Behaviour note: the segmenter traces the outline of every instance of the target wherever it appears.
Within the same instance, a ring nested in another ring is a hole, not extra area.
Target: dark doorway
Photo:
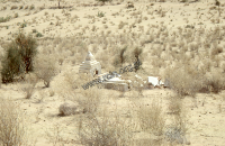
[[[98,75],[98,70],[96,70],[96,74]]]

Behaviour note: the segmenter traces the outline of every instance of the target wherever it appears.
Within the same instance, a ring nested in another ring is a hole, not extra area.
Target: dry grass
[[[18,6],[14,6],[16,5],[12,6],[11,6],[10,10],[18,9]]]
[[[25,77],[25,83],[22,89],[26,94],[25,99],[30,99],[32,96],[35,90],[35,86],[38,80],[37,79],[36,75],[34,74],[27,74]]]
[[[155,102],[157,101],[153,101],[151,105],[147,105],[143,103],[140,103],[139,107],[137,111],[137,115],[140,123],[141,128],[145,131],[151,133],[155,135],[160,136],[163,134],[163,130],[165,125],[165,119],[163,118],[163,114],[161,105],[158,105],[160,104]]]
[[[19,146],[25,145],[24,136],[25,132],[23,122],[23,117],[21,117],[21,113],[18,104],[13,103],[12,101],[6,100],[1,99],[0,106],[0,143],[1,145],[14,146],[16,145]]]
[[[131,145],[132,132],[131,130],[130,123],[125,118],[121,117],[117,114],[111,115],[108,110],[109,109],[99,109],[99,106],[97,111],[91,109],[96,112],[89,112],[84,115],[80,115],[79,126],[79,135],[81,143],[81,144],[89,146],[110,146],[119,145],[117,146]],[[92,93],[92,99],[93,97],[93,91],[86,91],[89,92],[84,94],[88,94]],[[92,101],[91,101],[87,103],[92,105]],[[99,92],[97,90],[96,88],[95,92]],[[117,113],[116,109],[115,108],[115,113]]]
[[[56,74],[57,74],[56,62],[54,57],[53,56],[45,55],[40,55],[35,58],[35,62],[34,66],[35,74],[36,74],[38,78],[43,80],[46,87],[49,87],[50,86],[50,82],[55,75]]]
[[[123,120],[116,117],[115,119],[111,119],[108,117],[99,118],[92,116],[94,117],[89,117],[86,119],[82,119],[80,123],[80,130],[79,134],[80,136],[81,144],[89,146],[116,146],[114,145],[120,146],[129,145],[131,138],[130,140],[131,135],[128,131],[128,127],[125,125]]]
[[[172,89],[176,91],[178,94],[183,95],[189,95],[193,96],[199,91],[203,88],[204,88],[204,84],[203,84],[202,80],[199,75],[194,68],[194,67],[187,66],[181,67],[183,66],[178,67],[179,65],[177,67],[173,68],[169,68],[165,71],[166,73],[165,78],[169,80],[170,81],[170,85]]]

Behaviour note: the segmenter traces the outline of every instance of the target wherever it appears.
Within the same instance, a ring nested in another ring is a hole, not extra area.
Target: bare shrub
[[[36,7],[32,4],[31,6],[30,4],[29,10],[34,10],[35,8]]]
[[[134,3],[130,1],[128,1],[126,7],[127,9],[132,8],[134,8]]]
[[[146,131],[151,133],[151,132],[155,135],[159,136],[163,134],[163,130],[165,123],[165,121],[162,114],[162,108],[159,104],[154,101],[153,101],[151,105],[147,105],[143,103],[140,104],[138,109],[137,112],[138,119],[140,123],[141,128]]]
[[[22,89],[25,93],[26,91],[26,96],[25,97],[26,99],[30,99],[33,94],[35,90],[35,86],[37,82],[37,78],[35,74],[27,74],[25,77],[25,82],[26,82],[23,87]]]
[[[214,47],[211,52],[211,54],[212,56],[217,55],[223,52],[223,48],[219,46],[215,47]]]
[[[0,143],[1,145],[14,146],[21,146],[25,144],[24,141],[24,127],[20,111],[18,105],[14,104],[13,102],[8,100],[3,100],[1,97],[0,108]]]
[[[25,6],[24,9],[24,10],[28,9],[29,6]]]
[[[68,101],[60,105],[59,110],[61,116],[68,116],[76,114],[81,112],[83,110],[79,109],[79,104],[75,102],[68,102]]]
[[[18,6],[15,6],[15,5],[11,7],[10,10],[18,9]]]
[[[122,29],[126,24],[127,26],[127,23],[122,21],[121,20],[118,26],[118,29]]]
[[[130,145],[130,139],[132,136],[130,129],[126,123],[126,120],[121,118],[117,116],[113,117],[109,117],[105,112],[104,115],[99,118],[98,118],[94,115],[93,115],[86,117],[81,118],[79,124],[79,135],[81,143],[82,144],[86,146],[119,146]]]
[[[83,90],[79,99],[74,99],[77,100],[84,111],[85,113],[92,114],[96,113],[97,111],[101,100],[100,93],[97,88],[91,87],[93,88],[84,91]]]
[[[173,144],[174,142],[180,144],[190,144],[189,140],[186,138],[186,134],[188,129],[187,124],[188,126],[187,113],[187,112],[185,108],[184,107],[183,103],[181,99],[181,96],[177,94],[170,96],[169,107],[170,112],[172,115],[171,119],[172,121],[172,125],[170,125],[168,129],[165,130],[165,135],[168,140],[169,140],[170,144]]]
[[[179,66],[179,65],[173,68],[167,68],[165,72],[166,72],[165,78],[170,81],[170,88],[171,88],[177,92],[178,94],[183,95],[189,95],[194,96],[198,91],[204,87],[203,84],[202,80],[200,76],[193,67],[187,66]]]
[[[210,73],[209,75],[209,72],[206,76],[206,80],[208,81],[206,81],[207,89],[212,92],[217,93],[225,89],[225,79],[223,74],[218,72],[214,72]]]
[[[181,99],[178,95],[174,95],[170,97],[169,104],[169,108],[170,112],[168,113],[174,114],[178,114],[179,115],[181,111],[182,107]]]
[[[42,55],[44,54],[40,55],[39,55],[35,58],[34,71],[38,78],[43,80],[46,87],[49,87],[50,86],[50,82],[55,75],[56,71],[57,71],[56,68],[56,61],[54,57],[47,55]]]
[[[22,4],[19,8],[19,10],[23,9],[23,5]]]

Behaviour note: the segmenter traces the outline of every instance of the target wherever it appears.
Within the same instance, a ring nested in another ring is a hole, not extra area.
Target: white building
[[[89,73],[93,76],[101,74],[101,67],[100,63],[96,61],[94,57],[91,53],[92,52],[88,52],[88,53],[84,62],[83,61],[81,65],[80,63],[79,73]]]

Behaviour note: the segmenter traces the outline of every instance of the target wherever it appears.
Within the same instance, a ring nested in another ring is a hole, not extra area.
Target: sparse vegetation
[[[32,4],[29,8],[29,10],[34,10],[35,8],[34,4],[33,6]]]
[[[23,28],[27,27],[27,22],[25,21],[22,22],[24,23],[21,23],[20,27]]]
[[[0,23],[9,21],[11,18],[12,17],[9,16],[5,17],[0,17]]]
[[[10,146],[14,145],[21,146],[25,144],[24,138],[25,134],[25,127],[23,121],[22,113],[18,105],[9,100],[5,100],[1,98],[0,107],[0,144],[2,145],[6,145]]]
[[[3,0],[0,5],[1,12],[0,25],[0,85],[0,91],[1,97],[7,97],[11,99],[2,101],[6,107],[8,102],[21,105],[21,110],[29,115],[25,120],[28,130],[26,136],[28,144],[22,140],[20,144],[16,144],[15,140],[8,141],[8,145],[48,145],[52,143],[53,145],[114,146],[140,146],[205,145],[218,145],[225,143],[223,127],[225,120],[222,116],[225,110],[224,102],[225,88],[225,25],[225,2],[216,0],[166,0],[128,1],[120,0],[78,1],[66,0],[34,1],[26,3],[20,0]],[[85,73],[80,73],[80,66],[87,59],[86,69],[92,65]],[[31,34],[18,37],[16,30]],[[15,132],[11,132],[7,137],[14,139]],[[101,70],[94,68],[98,61],[101,66]],[[34,39],[36,43],[28,42],[28,36]],[[1,118],[9,123],[15,120],[8,120],[8,113],[6,118]],[[89,50],[95,57],[86,56]],[[17,107],[11,106],[12,110],[20,111]],[[0,145],[7,145],[1,141],[1,136]],[[34,48],[26,46],[30,43]],[[94,76],[90,76],[89,72],[94,73]],[[17,121],[23,120],[16,117]],[[46,136],[42,131],[46,130]]]
[[[34,71],[38,78],[43,80],[46,87],[49,87],[50,86],[50,82],[57,72],[56,67],[56,62],[54,58],[55,57],[52,57],[48,55],[40,55],[35,58]]]
[[[15,13],[14,18],[18,18],[19,15],[17,14],[19,13]]]
[[[39,32],[37,32],[36,35],[36,37],[43,37],[43,35]]]
[[[14,6],[11,7],[10,10],[18,9],[18,7],[14,5]]]
[[[139,105],[137,112],[138,117],[142,130],[152,133],[157,136],[161,136],[163,134],[163,130],[165,125],[165,119],[163,119],[162,107],[161,106],[158,102],[153,101],[151,105],[148,105],[148,106],[143,103]]]
[[[96,16],[100,17],[100,18],[105,16],[106,15],[102,12],[98,12],[98,15]]]

